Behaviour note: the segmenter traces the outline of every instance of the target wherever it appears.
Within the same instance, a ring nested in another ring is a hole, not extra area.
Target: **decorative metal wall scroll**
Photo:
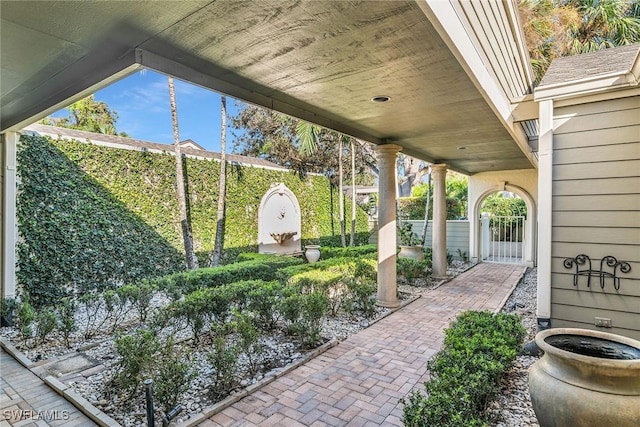
[[[591,278],[595,276],[599,278],[600,287],[604,289],[605,283],[605,279],[611,278],[616,292],[620,287],[620,279],[617,275],[618,270],[622,273],[627,273],[631,271],[631,267],[628,262],[618,261],[614,256],[605,256],[600,261],[600,269],[596,270],[592,269],[592,262],[589,256],[581,254],[573,258],[566,258],[564,261],[564,267],[568,269],[576,268],[573,277],[573,285],[577,287],[579,276],[587,276],[587,287],[591,286]],[[588,268],[580,269],[580,266],[588,266]],[[605,266],[611,271],[604,271]]]

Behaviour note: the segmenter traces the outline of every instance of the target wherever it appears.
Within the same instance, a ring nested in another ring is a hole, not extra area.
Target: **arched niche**
[[[259,253],[293,254],[301,251],[301,216],[299,203],[294,193],[283,184],[279,183],[268,190],[262,198],[258,212],[258,247]]]
[[[482,204],[487,197],[492,194],[504,191],[512,192],[524,200],[527,210],[527,217],[525,223],[525,241],[523,247],[523,263],[528,266],[532,267],[536,265],[536,251],[537,233],[536,229],[537,221],[537,214],[535,200],[526,190],[519,186],[511,184],[505,183],[503,184],[496,184],[484,189],[474,200],[470,200],[469,212],[470,224],[470,258],[474,261],[479,262],[482,240],[480,222],[480,211]]]

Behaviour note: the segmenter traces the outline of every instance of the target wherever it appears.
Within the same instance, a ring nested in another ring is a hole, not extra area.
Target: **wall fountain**
[[[282,183],[273,186],[266,192],[261,201],[258,213],[258,249],[259,253],[293,254],[301,252],[301,222],[300,207],[297,199],[293,192]]]

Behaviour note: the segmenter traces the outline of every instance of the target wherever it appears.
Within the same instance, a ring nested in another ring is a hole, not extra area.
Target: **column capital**
[[[374,147],[374,151],[380,156],[385,155],[394,155],[401,151],[402,147],[396,144],[380,144],[382,145],[377,145]]]
[[[445,163],[438,163],[436,164],[432,164],[431,166],[432,173],[445,172],[448,170],[448,165]]]

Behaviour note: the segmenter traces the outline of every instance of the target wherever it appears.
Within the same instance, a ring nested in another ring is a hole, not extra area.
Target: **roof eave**
[[[630,70],[600,75],[578,80],[546,85],[536,88],[533,99],[537,102],[548,100],[558,100],[574,98],[614,90],[634,87],[640,85],[640,61],[636,60],[634,65]]]

